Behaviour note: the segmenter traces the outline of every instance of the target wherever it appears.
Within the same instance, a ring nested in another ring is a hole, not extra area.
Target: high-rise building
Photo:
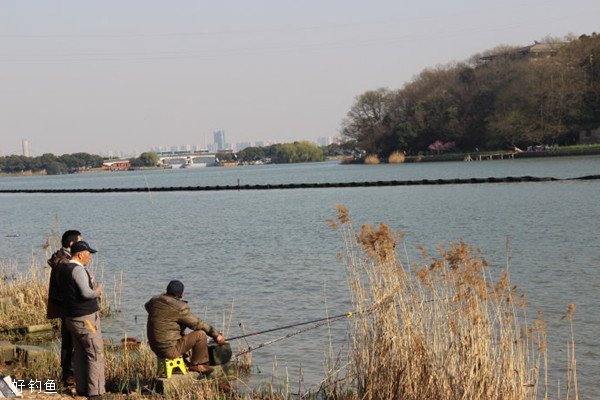
[[[27,157],[31,157],[31,142],[28,140],[30,139],[23,139],[22,142],[22,146],[23,156]]]
[[[317,140],[317,144],[319,144],[321,146],[326,146],[330,145],[334,143],[334,138],[330,136],[326,137],[319,137]]]
[[[224,130],[218,129],[219,130],[215,130],[213,134],[215,151],[224,150],[226,149],[225,134]]]

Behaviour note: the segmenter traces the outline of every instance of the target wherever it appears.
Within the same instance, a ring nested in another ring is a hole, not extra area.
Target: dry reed
[[[399,151],[394,151],[388,158],[388,163],[393,164],[397,164],[406,162],[405,161],[406,157],[404,153]]]
[[[329,224],[342,231],[346,251],[343,256],[356,314],[354,321],[348,370],[342,379],[330,379],[326,385],[329,398],[390,399],[448,399],[469,398],[534,399],[548,396],[547,377],[540,381],[540,370],[547,365],[545,324],[541,316],[531,323],[527,319],[525,297],[510,281],[508,268],[494,281],[488,270],[488,262],[476,251],[462,241],[438,249],[436,256],[431,256],[422,248],[422,262],[407,267],[398,260],[396,249],[397,236],[384,223],[377,227],[365,225],[356,234],[345,207],[338,206],[338,220]],[[573,342],[570,381],[571,393],[577,393]]]
[[[380,162],[379,158],[375,155],[367,155],[364,160],[364,164],[379,164]]]
[[[30,325],[44,324],[49,322],[46,318],[46,306],[48,290],[49,269],[44,269],[36,262],[32,261],[27,272],[22,272],[18,269],[16,264],[12,264],[8,262],[0,262],[0,332],[7,329]]]

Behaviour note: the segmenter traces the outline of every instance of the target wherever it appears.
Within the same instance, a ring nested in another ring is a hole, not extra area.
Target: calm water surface
[[[185,294],[194,311],[218,327],[228,326],[230,336],[238,335],[240,321],[251,331],[348,311],[350,305],[343,267],[336,258],[343,245],[338,233],[329,229],[325,220],[335,216],[335,205],[342,203],[349,208],[355,224],[384,222],[405,233],[409,249],[421,243],[433,251],[437,244],[463,239],[480,248],[492,263],[492,269],[498,271],[506,265],[506,241],[510,247],[512,281],[528,292],[532,315],[543,309],[549,330],[552,381],[564,380],[566,322],[560,320],[570,303],[577,303],[575,324],[580,394],[588,399],[600,398],[600,337],[600,303],[598,299],[600,255],[598,236],[600,181],[571,181],[550,183],[510,183],[496,184],[223,192],[67,194],[28,194],[0,195],[0,258],[28,266],[32,257],[43,258],[42,243],[58,219],[58,229],[79,228],[91,244],[101,251],[96,255],[108,286],[122,270],[124,277],[122,313],[118,318],[104,321],[105,335],[118,338],[125,334],[143,337],[146,314],[142,306],[152,295],[161,293],[170,279],[180,279],[187,285]],[[272,183],[328,182],[518,176],[573,177],[600,173],[600,157],[569,158],[363,166],[343,166],[336,163],[175,170],[30,177],[0,177],[0,188],[78,188],[224,185]],[[292,381],[298,381],[298,371],[302,367],[305,385],[315,387],[324,375],[323,363],[328,341],[326,328],[303,334],[254,352],[253,380],[269,380],[276,357],[280,377],[287,371]],[[332,332],[337,346],[347,338],[347,322],[337,322]],[[249,339],[252,346],[280,335],[276,333]]]

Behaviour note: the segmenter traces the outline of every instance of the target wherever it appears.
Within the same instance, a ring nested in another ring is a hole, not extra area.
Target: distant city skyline
[[[184,144],[171,144],[151,147],[144,149],[128,151],[115,150],[103,151],[87,151],[87,153],[99,155],[106,158],[127,158],[137,156],[143,152],[149,151],[160,152],[166,152],[187,151],[191,152],[200,151],[208,151],[212,153],[222,150],[227,150],[240,151],[248,147],[263,147],[285,142],[257,140],[259,141],[241,142],[230,143],[228,142],[223,142],[223,146],[219,147],[214,142],[209,144],[199,143],[192,144],[188,143]],[[4,153],[0,146],[0,156],[15,155],[22,155],[28,157],[36,157],[48,152],[36,154],[32,150],[32,142],[28,139],[21,139],[21,152]],[[315,140],[307,140],[307,141],[321,146],[325,146],[341,141],[341,136],[326,136],[324,137],[319,137]],[[81,151],[74,151],[63,153],[52,153],[57,155],[77,153]]]
[[[126,150],[100,150],[96,151],[92,150],[88,151],[79,150],[53,153],[54,155],[70,154],[80,152],[95,154],[105,157],[133,157],[147,151],[165,152],[170,151],[194,151],[207,150],[211,152],[216,152],[219,150],[227,150],[240,151],[248,147],[262,147],[280,143],[287,143],[286,141],[260,140],[255,141],[239,142],[232,143],[224,141],[221,147],[215,145],[215,142],[206,144],[197,142],[196,143],[174,144],[172,143],[152,146],[145,148]],[[22,155],[28,157],[33,157],[40,156],[46,153],[52,153],[48,151],[36,152],[32,150],[32,141],[28,139],[20,139],[21,145],[19,151],[6,151],[6,141],[0,142],[0,156],[17,155]],[[301,139],[288,141],[307,141],[322,146],[326,146],[335,142],[341,136],[338,135],[334,136],[321,136],[314,139]],[[214,130],[213,134],[218,132]],[[224,132],[225,130],[217,130]]]
[[[594,0],[574,0],[568,3],[557,0],[483,2],[474,0],[401,2],[390,0],[371,2],[344,0],[290,2],[270,0],[216,2],[178,1],[176,7],[167,2],[140,0],[117,2],[67,0],[27,2],[19,0],[3,0],[0,18],[0,154],[22,154],[22,138],[30,140],[32,155],[81,152],[131,154],[166,145],[214,143],[213,130],[224,129],[229,143],[315,141],[320,137],[336,136],[355,98],[368,90],[401,88],[425,69],[467,60],[476,54],[502,45],[525,46],[543,38],[586,35],[599,30],[600,1]]]

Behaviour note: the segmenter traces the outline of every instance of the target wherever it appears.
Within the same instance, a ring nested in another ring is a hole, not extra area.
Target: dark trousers
[[[63,384],[66,384],[68,378],[74,376],[73,365],[73,342],[72,337],[66,326],[65,319],[61,317],[61,358],[62,380]]]

